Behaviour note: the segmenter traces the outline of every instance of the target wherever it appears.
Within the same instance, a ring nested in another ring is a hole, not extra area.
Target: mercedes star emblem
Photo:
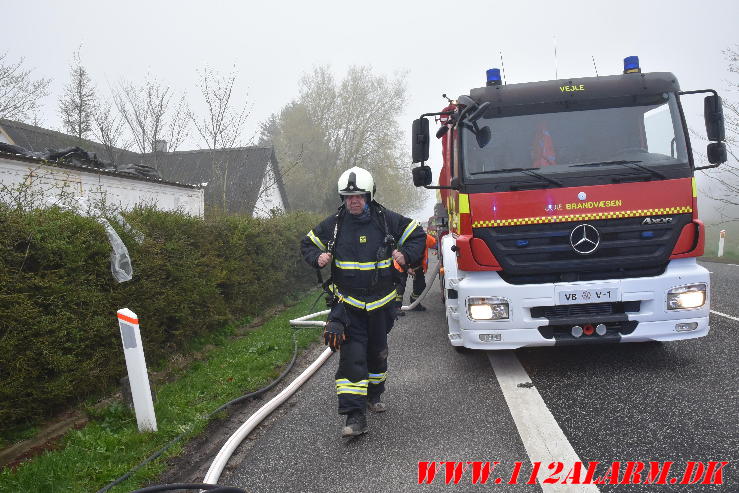
[[[600,241],[600,236],[598,230],[590,224],[580,224],[573,229],[570,235],[570,242],[573,249],[577,252],[584,255],[590,254],[596,250]]]

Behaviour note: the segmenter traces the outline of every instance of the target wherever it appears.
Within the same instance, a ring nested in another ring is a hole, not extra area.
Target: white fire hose
[[[203,482],[207,484],[217,484],[221,474],[229,459],[238,446],[259,423],[286,400],[316,372],[331,355],[332,352],[328,347],[322,354],[287,387],[263,406],[238,428],[236,432],[230,437],[221,449],[212,463],[205,477]]]
[[[214,459],[205,477],[203,482],[207,484],[217,484],[221,474],[231,456],[238,446],[267,416],[284,402],[308,380],[329,358],[333,353],[330,348],[326,348],[320,356],[289,385],[257,411],[232,434]],[[326,322],[310,320],[309,319],[328,314],[331,310],[324,310],[312,314],[306,315],[290,321],[291,326],[299,327],[324,326]],[[440,268],[440,262],[437,262],[432,271],[432,276],[424,291],[414,302],[409,305],[400,307],[405,311],[414,309],[426,295],[432,286]]]
[[[414,302],[409,305],[401,307],[401,310],[406,311],[411,310],[416,307],[425,296],[433,285],[434,281],[438,274],[440,269],[441,263],[437,261],[431,272],[431,279],[424,290]],[[418,273],[420,274],[425,275],[424,273]]]

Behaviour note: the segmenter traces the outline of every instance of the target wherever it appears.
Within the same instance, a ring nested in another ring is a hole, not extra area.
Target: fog
[[[409,130],[412,119],[424,112],[437,111],[444,106],[442,92],[454,97],[484,84],[485,69],[503,66],[508,83],[586,76],[621,73],[623,57],[638,54],[644,71],[673,71],[684,89],[714,88],[724,94],[729,86],[727,63],[721,51],[739,42],[736,32],[739,2],[727,0],[704,3],[686,1],[619,1],[504,2],[472,1],[457,3],[434,1],[317,2],[289,1],[257,2],[128,1],[118,2],[72,0],[63,2],[47,1],[5,2],[0,8],[4,21],[0,36],[0,45],[13,61],[23,56],[34,75],[52,78],[51,91],[39,116],[41,125],[59,129],[58,100],[68,79],[68,68],[76,49],[102,94],[122,79],[141,83],[149,72],[179,91],[195,94],[196,68],[207,66],[225,73],[233,68],[240,72],[238,102],[249,101],[252,106],[247,133],[255,134],[258,124],[298,95],[300,76],[318,65],[329,64],[339,77],[352,65],[371,65],[377,74],[407,73],[409,101],[402,112],[402,126]],[[691,128],[702,129],[700,99],[687,110]],[[441,161],[437,142],[433,143],[431,162],[436,173]],[[418,218],[430,216],[435,196],[429,191],[426,205]],[[200,146],[192,138],[182,148]],[[712,205],[701,203],[706,214]]]

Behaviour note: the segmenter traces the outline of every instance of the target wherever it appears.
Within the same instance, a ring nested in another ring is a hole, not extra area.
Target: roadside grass
[[[294,332],[300,349],[318,340],[320,328],[310,328],[296,331],[289,326],[289,320],[307,314],[320,291],[312,290],[301,297],[297,304],[279,313],[242,337],[229,337],[235,326],[219,331],[212,339],[197,341],[196,346],[207,343],[218,345],[203,360],[197,361],[183,371],[176,381],[160,385],[156,390],[157,398],[155,405],[158,428],[157,433],[139,433],[134,413],[118,401],[98,411],[89,409],[91,421],[82,429],[70,431],[61,439],[59,447],[23,463],[14,470],[5,467],[0,473],[0,492],[76,493],[97,491],[128,471],[180,434],[187,433],[185,437],[167,451],[162,457],[174,456],[181,452],[183,443],[203,430],[208,421],[204,417],[223,403],[263,387],[278,376],[292,357]],[[108,491],[115,492],[130,492],[155,478],[166,468],[162,460],[156,460],[140,469],[129,479]],[[320,299],[313,312],[324,308]]]
[[[11,446],[14,443],[34,437],[39,431],[39,427],[34,425],[35,426],[29,426],[13,427],[6,430],[0,435],[0,449]]]

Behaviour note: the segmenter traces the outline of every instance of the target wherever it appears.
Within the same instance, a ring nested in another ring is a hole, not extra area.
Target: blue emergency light
[[[639,64],[638,56],[631,56],[624,58],[624,69],[623,74],[633,73],[640,73],[641,71]]]
[[[487,81],[487,86],[496,85],[501,85],[501,78],[500,69],[496,68],[491,68],[486,71]]]

